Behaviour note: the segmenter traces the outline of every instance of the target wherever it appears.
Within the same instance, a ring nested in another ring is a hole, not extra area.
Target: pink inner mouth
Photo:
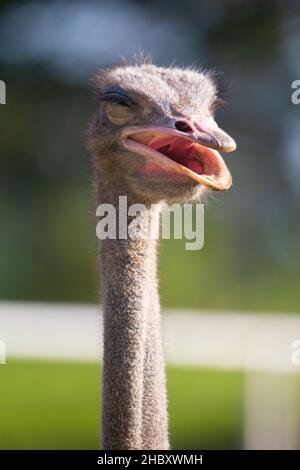
[[[187,176],[202,184],[215,190],[227,190],[231,185],[232,180],[231,175],[224,161],[217,150],[187,136],[178,131],[171,129],[158,126],[147,126],[138,128],[128,128],[123,131],[122,136],[123,143],[125,147],[136,153],[144,156],[148,160],[144,167],[151,168],[151,172],[158,175],[164,173],[178,177],[179,174]]]
[[[204,167],[202,163],[199,158],[199,150],[197,152],[194,144],[185,139],[173,137],[162,137],[164,138],[153,139],[146,143],[150,147],[164,155],[176,162],[188,168],[198,174],[204,174]]]

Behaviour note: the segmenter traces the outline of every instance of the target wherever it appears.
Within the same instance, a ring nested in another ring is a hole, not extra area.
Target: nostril
[[[177,130],[187,133],[192,132],[192,129],[190,125],[186,122],[182,120],[179,120],[175,122],[175,126]]]

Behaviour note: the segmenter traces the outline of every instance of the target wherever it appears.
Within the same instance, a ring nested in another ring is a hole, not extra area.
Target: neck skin
[[[161,325],[157,281],[157,240],[152,239],[140,240],[128,240],[112,240],[108,239],[100,241],[100,256],[102,279],[102,299],[104,315],[104,359],[103,382],[103,448],[124,450],[129,449],[169,449],[165,370],[161,334]],[[118,216],[118,196],[127,194],[117,191],[113,194],[104,181],[102,185],[98,183],[98,203],[113,203]],[[149,207],[144,215],[154,235],[159,231],[159,210]]]

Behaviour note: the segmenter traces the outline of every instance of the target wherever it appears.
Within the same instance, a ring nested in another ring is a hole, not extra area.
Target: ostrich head
[[[231,175],[219,151],[228,152],[235,150],[236,145],[233,139],[218,127],[214,118],[214,111],[218,98],[218,91],[212,74],[189,69],[185,70],[173,67],[163,68],[148,64],[120,66],[102,71],[94,77],[100,106],[89,128],[88,142],[91,150],[96,159],[96,165],[105,177],[108,183],[115,187],[123,188],[136,199],[141,202],[152,203],[162,200],[171,202],[197,199],[206,188],[217,190],[227,190],[231,185],[232,180]]]

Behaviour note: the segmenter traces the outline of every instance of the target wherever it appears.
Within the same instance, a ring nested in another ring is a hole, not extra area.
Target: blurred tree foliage
[[[288,2],[289,8],[280,7],[280,2],[220,2],[215,0],[205,7],[195,1],[173,2],[171,12],[166,1],[158,0],[152,2],[130,2],[140,6],[146,15],[160,15],[169,10],[171,21],[189,26],[190,54],[196,63],[222,68],[231,81],[227,93],[229,104],[228,111],[218,116],[222,125],[237,139],[239,150],[227,159],[234,176],[234,188],[227,194],[211,195],[206,211],[205,248],[198,252],[187,252],[180,241],[162,241],[161,292],[164,305],[202,308],[298,311],[300,302],[299,281],[300,270],[299,255],[300,226],[299,215],[299,189],[291,181],[295,174],[289,167],[290,122],[299,122],[299,111],[290,105],[290,84],[299,66],[285,50],[292,51],[296,33],[292,21],[300,21],[295,2]],[[88,159],[84,147],[84,130],[90,115],[97,106],[85,82],[64,81],[46,61],[42,62],[32,60],[19,64],[0,59],[0,78],[7,83],[7,105],[0,107],[0,208],[1,220],[0,297],[6,299],[96,302],[99,297],[95,224]],[[0,18],[8,9],[21,2],[2,2],[0,9]],[[153,52],[154,57],[159,57],[159,46],[155,45]],[[103,65],[99,54],[99,66]]]

